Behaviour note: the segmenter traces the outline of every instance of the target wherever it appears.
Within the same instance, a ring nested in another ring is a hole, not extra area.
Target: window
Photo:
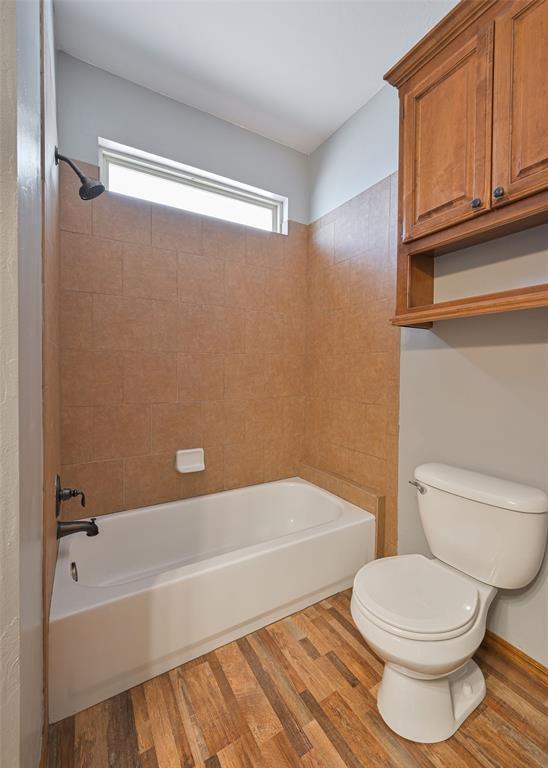
[[[107,190],[196,213],[279,233],[287,232],[287,198],[169,160],[103,139],[99,139],[99,155],[102,180]]]

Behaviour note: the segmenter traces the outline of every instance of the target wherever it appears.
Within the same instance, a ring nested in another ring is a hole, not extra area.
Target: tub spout
[[[99,534],[99,529],[95,521],[96,517],[89,520],[81,520],[75,521],[57,522],[57,540],[68,535],[79,532],[85,532],[87,536],[95,536]]]

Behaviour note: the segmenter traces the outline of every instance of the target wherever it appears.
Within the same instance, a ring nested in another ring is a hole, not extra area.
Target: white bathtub
[[[51,608],[49,685],[51,722],[55,722],[352,585],[355,572],[374,557],[375,523],[374,516],[307,482],[296,478],[99,517],[99,535],[93,538],[80,533],[61,539]],[[78,581],[71,574],[76,568]]]

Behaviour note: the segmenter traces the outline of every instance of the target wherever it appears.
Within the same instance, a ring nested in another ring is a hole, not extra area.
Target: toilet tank
[[[436,558],[485,583],[500,588],[514,589],[526,586],[536,575],[543,561],[548,525],[548,495],[539,489],[439,463],[429,463],[417,467],[415,474],[419,512],[429,547]]]

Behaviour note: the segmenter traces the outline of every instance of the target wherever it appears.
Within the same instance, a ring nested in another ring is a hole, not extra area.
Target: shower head
[[[67,157],[60,154],[56,146],[55,151],[55,161],[57,165],[61,160],[67,163],[74,171],[81,181],[81,186],[79,190],[79,195],[82,200],[91,200],[97,197],[105,191],[104,185],[98,180],[87,176],[81,172],[74,162]]]
[[[79,195],[82,200],[90,200],[96,198],[105,191],[105,187],[99,180],[84,176],[81,186],[79,190]]]

